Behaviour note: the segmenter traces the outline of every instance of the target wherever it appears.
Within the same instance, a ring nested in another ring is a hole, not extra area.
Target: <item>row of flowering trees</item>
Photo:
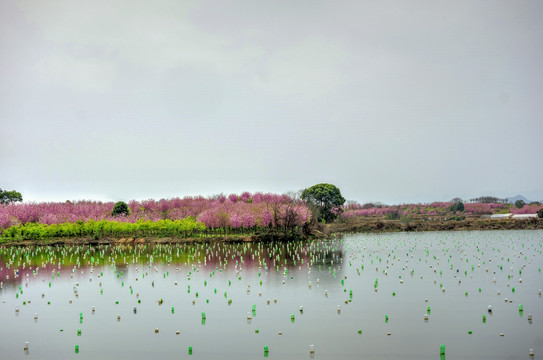
[[[516,214],[533,214],[538,213],[539,210],[543,209],[543,205],[532,204],[532,205],[525,204],[522,208],[519,208],[513,207],[510,209],[511,213]]]
[[[35,203],[13,204],[0,206],[0,230],[15,226],[29,223],[52,224],[73,223],[79,221],[111,221],[133,223],[140,221],[181,220],[189,217],[194,219],[211,229],[245,229],[264,228],[284,232],[303,227],[311,219],[311,214],[308,208],[302,201],[287,195],[265,193],[253,193],[245,192],[239,195],[217,196],[208,198],[202,197],[190,197],[155,200],[151,199],[142,201],[133,200],[127,203],[130,211],[128,216],[111,216],[114,202],[100,202],[92,201]]]
[[[367,217],[386,216],[397,212],[402,216],[407,216],[416,214],[433,216],[444,215],[451,212],[451,206],[455,204],[452,202],[436,202],[427,204],[414,204],[392,205],[390,206],[378,204],[368,204],[362,205],[355,203],[351,203],[343,207],[342,218],[350,218],[360,216]],[[543,208],[543,205],[531,204],[533,205],[525,205],[520,209],[510,204],[498,203],[464,203],[464,213],[468,215],[485,215],[499,213],[528,214],[534,214]]]
[[[357,203],[351,203],[344,207],[343,217],[347,218],[359,216],[371,217],[374,216],[384,216],[397,213],[404,216],[412,214],[433,215],[433,216],[447,213],[453,203],[451,202],[436,202],[428,204],[413,204],[391,205],[391,206],[379,204],[367,204],[361,205]]]

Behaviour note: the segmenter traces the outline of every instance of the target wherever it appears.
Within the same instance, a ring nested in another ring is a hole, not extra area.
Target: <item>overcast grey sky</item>
[[[25,200],[46,201],[73,199],[124,200],[252,191],[275,192],[295,191],[324,181],[337,185],[347,199],[391,203],[418,202],[484,195],[512,196],[520,193],[535,200],[543,199],[543,20],[543,0],[358,1],[234,1],[0,0],[0,188],[22,191]]]

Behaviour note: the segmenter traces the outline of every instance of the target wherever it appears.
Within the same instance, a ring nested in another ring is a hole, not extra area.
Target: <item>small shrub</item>
[[[465,216],[452,216],[448,218],[447,221],[461,221],[465,220]]]
[[[400,215],[399,211],[395,210],[387,214],[386,215],[386,219],[392,220],[396,220],[400,219]]]
[[[128,216],[130,211],[126,203],[122,201],[118,201],[114,206],[113,210],[111,214],[112,216],[116,216],[123,215]]]
[[[539,210],[538,210],[537,214],[539,218],[543,218],[543,208]]]

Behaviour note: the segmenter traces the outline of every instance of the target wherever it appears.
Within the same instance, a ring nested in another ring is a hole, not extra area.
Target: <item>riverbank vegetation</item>
[[[411,204],[387,205],[376,203],[367,203],[362,205],[355,202],[350,202],[345,205],[341,214],[341,218],[366,217],[374,217],[387,216],[390,218],[407,218],[415,216],[438,217],[446,217],[452,214],[457,214],[465,216],[476,216],[500,214],[535,214],[541,209],[543,209],[543,205],[539,203],[525,204],[519,208],[513,204],[501,203],[483,203],[479,202],[473,203],[467,203],[457,200],[449,202],[436,202],[424,204]]]
[[[360,204],[352,201],[346,203],[338,188],[330,184],[317,184],[295,195],[254,193],[245,192],[241,194],[220,195],[209,197],[193,197],[123,202],[72,201],[41,203],[23,203],[11,202],[0,205],[0,243],[12,243],[27,240],[33,241],[75,238],[96,241],[103,239],[153,239],[168,238],[174,241],[185,239],[224,239],[229,237],[237,239],[321,237],[332,233],[355,232],[417,231],[543,228],[543,220],[538,219],[493,221],[483,220],[482,216],[510,213],[515,214],[543,214],[543,205],[538,203],[513,205],[502,202],[464,202],[458,199],[448,202],[438,202],[423,204],[386,205],[378,203]]]
[[[283,236],[303,236],[304,228],[309,222],[312,216],[308,206],[295,196],[291,195],[265,194],[244,192],[240,195],[218,196],[208,198],[200,197],[191,197],[155,200],[131,201],[127,204],[120,202],[116,204],[90,201],[55,203],[37,203],[15,204],[0,206],[0,240],[9,241],[77,237],[91,237],[96,240],[105,237],[158,237],[189,238],[248,235]]]
[[[36,240],[58,238],[83,237],[91,237],[96,240],[105,237],[147,237],[151,236],[166,237],[194,237],[206,235],[206,231],[212,235],[214,229],[207,229],[202,223],[195,221],[193,218],[189,217],[182,220],[161,220],[155,221],[143,220],[139,220],[134,223],[105,220],[98,221],[90,220],[86,222],[81,221],[77,221],[73,223],[51,224],[29,223],[13,226],[3,231],[2,238],[5,240],[11,239],[16,240]]]

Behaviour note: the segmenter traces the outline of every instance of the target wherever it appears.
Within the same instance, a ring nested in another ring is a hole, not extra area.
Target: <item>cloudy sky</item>
[[[372,1],[326,1],[312,0],[236,1],[0,0],[0,188],[21,191],[26,201],[62,201],[68,199],[125,200],[253,191],[278,192],[296,191],[323,181],[337,185],[347,199],[390,203],[419,202],[490,195],[503,197],[522,194],[537,201],[543,199],[543,2],[538,0]]]

